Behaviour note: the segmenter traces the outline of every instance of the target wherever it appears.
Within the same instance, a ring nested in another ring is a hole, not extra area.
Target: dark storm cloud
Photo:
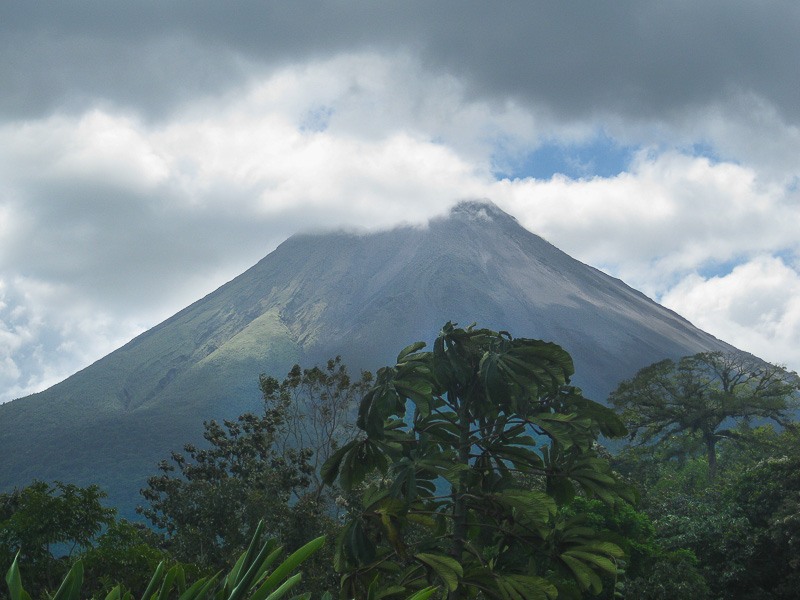
[[[800,118],[796,67],[800,59],[800,5],[792,1],[748,1],[665,2],[635,0],[611,2],[357,2],[115,2],[6,2],[0,12],[0,77],[4,83],[0,108],[6,115],[33,115],[65,106],[77,108],[98,98],[156,115],[197,93],[219,91],[259,69],[347,51],[409,49],[431,68],[458,74],[475,94],[486,97],[511,97],[546,107],[567,118],[613,113],[650,118],[718,102],[737,94],[754,92],[776,107],[789,122]]]

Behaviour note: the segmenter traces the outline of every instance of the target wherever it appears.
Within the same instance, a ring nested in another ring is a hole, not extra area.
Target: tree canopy
[[[36,480],[26,487],[0,495],[0,568],[8,568],[15,557],[31,567],[38,574],[31,582],[31,589],[37,591],[50,587],[59,579],[65,570],[72,555],[89,547],[104,527],[114,522],[115,510],[103,506],[101,501],[106,495],[97,485],[84,487],[60,482],[51,484]]]
[[[574,370],[570,355],[556,344],[473,327],[461,328],[448,322],[434,342],[432,351],[423,351],[424,343],[413,344],[400,352],[396,365],[378,370],[376,382],[360,404],[357,423],[363,435],[339,449],[322,467],[326,483],[338,481],[345,491],[353,493],[351,518],[338,539],[337,567],[343,574],[342,595],[363,598],[372,583],[379,580],[384,594],[397,594],[424,587],[434,580],[447,589],[452,599],[480,594],[490,598],[531,600],[580,597],[583,591],[600,592],[602,574],[615,577],[623,550],[577,518],[567,518],[559,508],[569,504],[577,492],[612,504],[631,499],[631,490],[620,483],[596,449],[597,435],[620,436],[626,430],[612,411],[583,397],[579,389],[568,385]]]
[[[796,374],[791,374],[781,367],[764,362],[743,353],[706,352],[682,358],[677,362],[665,360],[642,369],[630,380],[623,382],[610,396],[610,403],[620,411],[632,438],[646,444],[658,440],[661,444],[678,443],[677,451],[691,453],[695,447],[703,448],[707,456],[709,476],[713,480],[717,470],[717,445],[720,440],[737,434],[732,426],[737,422],[759,419],[786,423],[791,409],[796,406],[796,394],[799,388]]]
[[[328,361],[327,366],[302,369],[296,364],[282,381],[266,375],[259,377],[263,406],[262,414],[246,413],[233,420],[205,422],[205,444],[201,447],[190,444],[159,465],[160,474],[150,477],[142,495],[148,504],[138,510],[164,533],[167,547],[176,558],[209,569],[223,569],[246,545],[261,520],[265,521],[268,533],[292,549],[332,528],[331,498],[324,494],[319,483],[319,463],[352,437],[352,422],[355,403],[372,376],[364,372],[359,379],[352,379],[338,357]],[[319,576],[319,585],[328,585],[333,572],[324,550],[312,559],[316,567],[309,579]]]

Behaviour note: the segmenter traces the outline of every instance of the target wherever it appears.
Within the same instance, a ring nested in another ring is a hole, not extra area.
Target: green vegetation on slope
[[[642,421],[627,381],[614,396],[627,395],[625,416],[637,415],[636,427],[659,434],[649,443],[629,447],[613,458],[596,444],[597,436],[623,434],[620,418],[568,385],[573,366],[569,355],[556,345],[484,329],[463,329],[447,324],[429,352],[419,343],[406,348],[373,382],[368,374],[352,380],[338,358],[322,368],[293,368],[283,381],[261,376],[262,412],[207,425],[205,447],[187,446],[149,480],[146,513],[161,530],[157,532],[119,519],[100,503],[104,495],[96,486],[37,483],[0,495],[0,568],[7,573],[11,598],[25,598],[20,577],[33,598],[77,598],[79,593],[111,598],[148,597],[147,586],[161,597],[192,597],[207,585],[205,597],[227,598],[232,590],[213,573],[230,569],[234,579],[245,571],[231,562],[259,529],[294,551],[324,533],[334,542],[307,555],[305,580],[291,579],[294,590],[320,597],[339,588],[343,597],[401,600],[419,592],[453,598],[493,597],[504,600],[599,598],[718,600],[790,600],[800,585],[797,541],[800,537],[800,428],[784,414],[797,392],[797,379],[767,364],[762,367],[782,382],[781,430],[755,425],[747,418],[775,408],[773,390],[754,368],[720,370],[738,381],[753,382],[738,389],[717,382],[718,371],[691,371],[692,390],[702,390],[711,404],[749,408],[726,415],[738,419],[715,442],[712,471],[701,427],[664,430],[657,419]],[[665,379],[662,394],[640,395],[650,406],[668,402],[690,415],[699,398],[674,394]],[[356,403],[360,405],[356,429],[336,418]],[[711,356],[711,365],[736,365],[731,357]],[[635,381],[654,371],[665,376],[658,364],[636,376]]]

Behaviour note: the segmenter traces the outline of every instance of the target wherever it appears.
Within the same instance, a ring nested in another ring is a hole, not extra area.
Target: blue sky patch
[[[524,154],[511,152],[500,143],[492,158],[495,177],[499,179],[505,178],[514,179],[530,177],[538,179],[549,179],[556,174],[561,174],[572,179],[599,177],[612,177],[627,170],[635,153],[639,150],[638,146],[622,145],[602,133],[586,143],[581,144],[563,143],[556,141],[547,141],[532,151]]]
[[[310,110],[304,115],[299,128],[302,133],[316,133],[325,131],[328,127],[334,111],[333,107],[323,105],[314,108]]]
[[[712,261],[704,263],[697,268],[697,274],[707,280],[716,277],[724,277],[730,274],[734,268],[746,262],[746,259],[742,257],[735,257],[726,261]]]

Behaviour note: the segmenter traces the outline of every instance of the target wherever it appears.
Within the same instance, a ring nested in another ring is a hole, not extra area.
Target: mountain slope
[[[515,336],[557,341],[574,356],[577,374],[574,381],[590,396],[602,400],[622,379],[632,376],[639,368],[666,357],[677,357],[703,350],[732,349],[626,285],[575,260],[527,230],[493,204],[468,202],[457,205],[448,217],[433,220],[424,228],[405,227],[367,235],[339,233],[293,236],[248,271],[79,373],[43,392],[0,406],[0,488],[27,484],[32,478],[57,479],[84,484],[96,482],[109,490],[112,501],[129,514],[146,476],[155,472],[157,462],[202,433],[202,420],[228,417],[259,408],[258,375],[263,372],[282,376],[294,362],[309,365],[340,353],[353,368],[375,368],[392,362],[397,352],[411,341],[432,339],[446,320],[508,330]]]

